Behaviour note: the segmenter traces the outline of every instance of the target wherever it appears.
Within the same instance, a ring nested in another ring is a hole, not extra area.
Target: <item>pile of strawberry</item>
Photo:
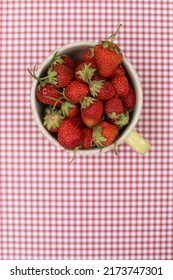
[[[33,73],[29,72],[35,79],[39,80],[39,85],[36,93],[37,99],[45,105],[43,120],[43,125],[52,133],[57,134],[57,139],[62,147],[72,150],[81,149],[87,149],[98,146],[101,149],[106,146],[112,144],[115,140],[119,132],[124,126],[128,124],[130,117],[130,112],[134,109],[135,103],[135,94],[129,83],[127,76],[122,64],[123,56],[118,46],[111,41],[108,40],[99,42],[95,47],[86,49],[83,53],[82,60],[74,61],[69,56],[56,53],[47,72],[47,76],[42,78],[37,78],[34,67]]]

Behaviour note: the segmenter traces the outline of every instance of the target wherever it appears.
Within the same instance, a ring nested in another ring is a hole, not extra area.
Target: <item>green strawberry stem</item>
[[[108,39],[106,40],[111,39],[111,43],[113,43],[117,34],[119,31],[122,25],[121,23],[117,28],[118,29],[114,32],[116,33],[114,33],[107,38]]]
[[[50,99],[56,101],[57,101],[57,99],[53,97],[49,96],[44,96],[44,98]]]
[[[46,81],[54,85],[57,85],[57,82],[56,77],[57,73],[56,71],[52,71],[51,67],[48,71],[48,75],[44,77],[40,78],[36,75],[36,64],[33,69],[33,74],[28,68],[28,71],[32,77],[38,81]]]
[[[82,146],[80,145],[74,148],[75,149],[70,149],[66,148],[63,150],[68,151],[73,151],[73,156],[69,163],[71,164],[75,158],[76,156],[76,152],[82,148]]]
[[[61,100],[62,100],[62,97],[58,98],[60,99],[57,99],[52,109],[52,111],[53,113],[58,102],[63,103]]]
[[[65,93],[65,89],[64,87],[62,92],[63,93],[61,93],[65,100],[69,101],[70,100],[66,97]]]
[[[114,143],[114,152],[116,156],[118,156],[117,149],[116,140]]]
[[[91,58],[95,57],[94,56],[94,48],[92,47],[93,48],[89,48],[90,52],[91,52],[90,57]]]
[[[33,69],[33,72],[30,71],[30,69],[27,69],[31,76],[35,79],[39,81],[45,80],[45,79],[49,78],[49,75],[48,75],[45,77],[41,78],[37,77],[36,72],[36,64]]]
[[[62,97],[61,97],[58,99],[55,98],[50,96],[44,96],[44,98],[45,98],[56,101],[53,107],[53,109],[55,105],[56,106],[58,102],[64,103],[61,101]]]

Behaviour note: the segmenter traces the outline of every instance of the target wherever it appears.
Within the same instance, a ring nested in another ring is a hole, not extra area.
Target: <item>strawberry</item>
[[[84,125],[81,115],[77,115],[77,116],[70,118],[70,119],[76,127],[81,128],[85,127],[84,126]]]
[[[99,75],[105,78],[107,78],[112,75],[114,71],[122,61],[122,56],[120,52],[118,47],[114,44],[108,41],[106,41],[102,43],[95,46],[94,51],[94,55],[98,71]]]
[[[59,127],[61,123],[64,118],[57,110],[53,110],[51,107],[47,107],[49,108],[46,108],[45,113],[43,120],[43,124],[46,128],[48,130],[51,132],[58,132]]]
[[[87,85],[78,81],[71,81],[68,85],[65,90],[65,95],[68,100],[73,103],[79,103],[83,98],[89,94],[89,89]]]
[[[118,76],[114,78],[111,81],[111,82],[113,85],[116,91],[117,95],[121,98],[125,98],[125,95],[126,97],[129,91],[129,84],[127,78],[124,76]]]
[[[94,80],[92,80],[89,85],[90,91],[90,92],[92,96],[101,100],[106,100],[112,98],[115,94],[115,90],[113,86],[109,81],[103,80],[98,81]]]
[[[124,107],[128,110],[132,110],[134,108],[136,101],[136,97],[134,92],[132,88],[130,86],[128,94],[124,99],[123,101]]]
[[[75,104],[70,103],[72,102],[66,101],[61,105],[61,111],[63,115],[64,116],[68,118],[76,117],[77,116],[79,112],[79,107]]]
[[[37,80],[45,84],[48,83],[55,85],[58,87],[63,87],[68,85],[72,79],[74,75],[74,71],[70,68],[58,62],[54,63],[53,61],[52,64],[50,68],[48,69],[47,76],[39,78],[40,77],[37,77],[35,70],[36,70],[36,66],[35,65],[32,73],[28,68],[28,72]]]
[[[74,149],[80,146],[82,142],[82,133],[80,129],[74,125],[72,121],[70,119],[66,119],[61,122],[58,133],[58,140],[61,146],[67,149]]]
[[[77,81],[89,83],[96,70],[96,66],[94,62],[84,62],[80,64],[79,64],[76,69],[75,72],[75,77]]]
[[[109,80],[113,79],[114,77],[121,76],[125,76],[125,71],[122,65],[121,64],[114,70],[113,74],[109,77]]]
[[[53,58],[53,59],[52,63],[54,64],[58,63],[57,62],[66,66],[67,66],[73,70],[75,69],[75,65],[74,61],[68,56],[66,55],[58,55],[58,52],[56,52]]]
[[[57,88],[57,87],[48,83],[47,84],[42,86],[40,84],[37,90],[36,97],[37,95],[38,100],[45,104],[50,104],[48,105],[55,106],[56,108],[60,108],[62,103],[65,101],[65,100],[62,95]]]
[[[82,135],[82,147],[83,149],[87,149],[92,148],[92,134],[93,132],[91,128],[88,128],[86,127],[81,129]]]
[[[72,79],[74,75],[74,71],[72,69],[65,65],[57,62],[58,63],[52,64],[52,65],[48,72],[48,76],[49,82],[58,86],[59,87],[64,87],[68,85]]]
[[[101,148],[111,145],[114,141],[116,137],[118,134],[118,127],[116,125],[108,123],[107,121],[102,121],[101,123],[93,128],[93,141],[95,144],[97,146]]]
[[[91,62],[95,60],[94,57],[94,48],[92,48],[94,47],[90,48],[85,51],[84,50],[83,56],[83,60],[86,62]]]
[[[115,33],[109,37],[106,41],[102,41],[97,44],[94,49],[94,55],[96,63],[98,70],[99,75],[105,78],[107,78],[112,75],[114,71],[122,61],[123,57],[121,52],[118,46],[115,44],[113,42],[115,38],[115,37],[119,30],[121,26],[121,24],[120,24],[117,29]],[[111,41],[107,40],[111,38]]]
[[[117,97],[112,97],[114,98],[109,99],[106,104],[105,110],[106,116],[107,114],[108,120],[112,123],[113,123],[119,127],[120,128],[121,128],[129,122],[129,116],[128,112],[125,112],[122,101]]]
[[[85,97],[81,103],[81,116],[83,121],[86,126],[91,127],[95,126],[97,124],[101,121],[101,119],[103,112],[103,105],[101,101],[102,100],[91,98],[93,97]]]
[[[110,118],[112,113],[116,113],[118,115],[122,113],[124,113],[124,109],[122,101],[117,97],[115,97],[111,98],[111,99],[107,101],[105,109],[105,112],[109,118],[110,115]]]

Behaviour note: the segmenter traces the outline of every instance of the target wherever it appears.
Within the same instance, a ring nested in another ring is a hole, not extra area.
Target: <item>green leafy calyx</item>
[[[59,56],[57,51],[54,55],[52,62],[52,64],[61,63],[59,64],[64,64],[64,61],[60,55]]]
[[[114,120],[114,124],[118,126],[120,128],[121,128],[127,124],[129,123],[129,112],[127,111],[126,113],[116,114],[114,111],[113,113],[108,115],[109,118],[113,120]]]
[[[91,95],[94,97],[97,97],[98,94],[101,90],[104,84],[104,80],[98,80],[100,81],[94,80],[90,82],[89,86]]]
[[[86,97],[85,96],[81,102],[81,108],[87,108],[88,107],[96,101],[97,100],[91,97],[87,97],[89,96]]]
[[[93,141],[95,144],[97,146],[101,148],[102,147],[104,147],[104,141],[108,140],[103,136],[102,135],[102,127],[98,125],[94,127],[93,130]]]
[[[40,85],[43,86],[47,83],[54,84],[52,85],[57,85],[58,82],[57,81],[56,77],[57,73],[56,71],[52,71],[52,70],[50,67],[47,74],[48,74],[47,76],[43,77],[38,77],[36,74],[36,65],[35,65],[32,72],[28,69],[28,71],[33,78],[40,82]]]
[[[76,108],[76,106],[70,102],[69,101],[65,101],[65,103],[64,101],[61,107],[61,111],[64,116],[67,116],[69,113],[69,109],[72,108]]]
[[[80,69],[78,72],[76,72],[83,81],[87,83],[90,83],[91,80],[93,75],[94,75],[94,74],[96,70],[97,69],[94,69],[90,67],[91,65],[91,63],[87,64],[83,64],[85,65],[83,66],[81,71]]]
[[[43,119],[44,119],[43,125],[47,127],[48,129],[55,128],[59,127],[60,125],[60,124],[64,118],[64,116],[60,115],[58,111],[54,110],[54,111],[48,108],[46,111],[46,113]]]

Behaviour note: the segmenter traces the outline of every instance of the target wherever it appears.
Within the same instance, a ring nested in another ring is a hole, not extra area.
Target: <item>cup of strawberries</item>
[[[148,142],[134,129],[140,115],[142,107],[142,88],[137,74],[130,62],[126,58],[118,45],[114,43],[115,37],[119,29],[107,39],[99,42],[86,41],[71,43],[60,48],[47,57],[36,72],[36,65],[33,70],[29,72],[34,79],[32,84],[31,95],[31,104],[33,113],[37,124],[42,132],[50,142],[58,147],[70,152],[81,155],[92,155],[108,151],[112,149],[116,152],[116,147],[124,141],[139,153],[144,154],[149,150],[150,146]]]

